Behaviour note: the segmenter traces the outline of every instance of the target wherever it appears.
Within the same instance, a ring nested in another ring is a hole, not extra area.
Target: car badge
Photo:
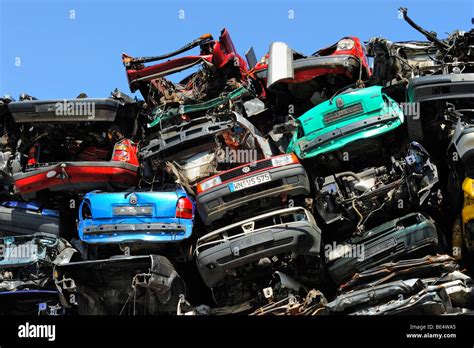
[[[242,170],[243,173],[249,173],[250,171],[250,167],[246,166],[247,167],[243,167]]]
[[[129,199],[129,203],[133,205],[137,204],[138,200],[138,198],[135,194],[131,194],[133,195],[130,195]]]

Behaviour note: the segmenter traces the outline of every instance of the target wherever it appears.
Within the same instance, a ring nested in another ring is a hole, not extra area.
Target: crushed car
[[[445,248],[444,241],[434,221],[430,218],[420,213],[411,213],[400,218],[394,219],[364,232],[355,234],[344,242],[325,245],[326,267],[334,283],[340,285],[349,280],[354,274],[379,265],[383,263],[421,256],[441,251]]]
[[[198,182],[231,167],[254,160],[271,157],[274,152],[266,139],[262,136],[257,128],[244,117],[234,112],[192,119],[185,124],[173,126],[150,135],[142,143],[140,150],[140,158],[144,181],[148,183],[171,181],[181,184],[190,192],[195,192],[195,187]]]
[[[248,163],[220,173],[198,183],[196,188],[197,192],[197,207],[202,220],[207,226],[220,221],[225,224],[245,218],[252,214],[278,208],[288,204],[291,198],[294,204],[299,197],[299,204],[304,204],[304,197],[310,196],[310,186],[308,177],[304,168],[294,153],[275,156],[270,158]]]
[[[316,161],[315,169],[322,173],[349,170],[357,164],[359,166],[371,163],[376,165],[380,158],[390,155],[390,151],[397,151],[401,147],[400,142],[403,137],[400,126],[404,123],[404,116],[402,110],[396,102],[385,94],[380,86],[374,86],[361,89],[350,89],[314,107],[296,120],[296,125],[286,153],[294,152],[300,159]]]
[[[105,188],[127,188],[136,184],[138,167],[137,146],[131,139],[137,130],[136,123],[135,104],[133,100],[126,99],[117,91],[109,98],[102,99],[84,98],[57,100],[26,100],[8,103],[8,109],[18,127],[18,133],[14,135],[16,139],[16,152],[20,154],[21,170],[13,174],[15,189],[24,199],[33,199],[45,192],[80,191],[86,192],[93,189]],[[132,111],[127,108],[132,103]]]
[[[452,251],[454,256],[458,259],[462,259],[464,256],[473,255],[474,249],[474,193],[473,189],[474,177],[472,162],[473,149],[472,144],[472,132],[474,125],[472,122],[473,109],[456,110],[452,109],[451,114],[455,126],[450,143],[447,150],[446,156],[448,160],[449,171],[448,182],[448,192],[450,199],[451,207],[450,212],[455,216],[452,231]]]
[[[79,315],[148,315],[167,314],[175,312],[180,296],[186,295],[186,287],[184,281],[179,275],[172,264],[167,258],[160,255],[144,255],[140,256],[124,256],[101,260],[74,261],[58,266],[54,275],[55,286],[63,298],[68,299],[67,303],[72,310],[76,310]]]
[[[474,306],[474,291],[472,279],[464,273],[453,257],[445,255],[429,255],[419,259],[409,259],[383,264],[354,275],[350,281],[340,287],[338,296],[324,307],[328,314],[377,315],[393,315],[397,314],[414,315],[472,314]]]
[[[419,143],[411,142],[404,157],[391,157],[389,164],[376,167],[366,168],[359,172],[346,171],[315,179],[315,197],[314,204],[316,213],[325,224],[320,227],[334,231],[341,235],[352,234],[353,231],[362,232],[368,228],[374,227],[390,218],[404,215],[412,211],[422,211],[433,214],[437,213],[441,209],[442,195],[440,190],[437,166],[430,161],[430,157],[426,150]],[[331,232],[332,236],[335,232]]]
[[[258,110],[253,112],[262,111],[261,103],[257,97],[264,91],[259,83],[248,75],[247,63],[237,52],[228,31],[224,28],[221,32],[218,40],[214,40],[211,34],[205,34],[171,53],[152,57],[132,57],[126,54],[122,54],[122,60],[126,69],[129,85],[132,92],[139,90],[145,99],[146,104],[145,113],[149,123],[148,127],[154,127],[158,125],[165,128],[169,125],[180,123],[182,119],[196,118],[204,116],[209,108],[217,108],[223,104],[235,103],[241,105],[235,111],[243,113],[245,109],[250,114],[250,110],[256,105]],[[191,74],[178,83],[171,82],[166,76],[200,65],[200,70]],[[201,48],[199,55],[171,58],[197,47]],[[162,60],[168,58],[172,59],[150,66],[144,64]],[[246,99],[247,104],[244,108],[241,99]]]
[[[78,234],[80,239],[89,246],[114,245],[127,246],[134,250],[144,245],[178,243],[191,237],[193,226],[195,204],[182,187],[171,187],[163,188],[159,191],[147,191],[131,190],[127,192],[105,192],[95,191],[87,193],[84,197],[79,208]]]
[[[307,56],[292,49],[285,42],[275,42],[271,44],[269,52],[260,61],[255,63],[250,73],[262,80],[267,89],[267,94],[261,98],[266,100],[276,115],[284,116],[289,114],[299,116],[312,107],[327,99],[340,89],[349,85],[367,80],[371,73],[364,47],[357,37],[350,36],[342,38],[335,44],[317,51],[311,55]],[[252,55],[253,49],[248,53]]]
[[[235,304],[244,301],[252,294],[253,282],[265,281],[265,274],[270,275],[275,271],[283,271],[291,275],[299,272],[311,274],[313,272],[319,274],[320,270],[319,258],[321,243],[321,232],[312,214],[303,207],[292,207],[273,211],[253,217],[208,233],[198,239],[195,252],[196,263],[203,280],[207,286],[213,290],[213,298],[217,304]]]
[[[407,117],[407,123],[410,139],[420,141],[427,139],[433,142],[433,148],[438,148],[441,141],[444,150],[449,140],[449,133],[451,129],[445,125],[443,114],[448,107],[447,104],[454,104],[457,109],[461,109],[465,107],[472,107],[474,75],[474,30],[466,31],[455,31],[445,39],[439,39],[436,33],[422,28],[411,19],[406,8],[401,8],[400,12],[407,23],[427,38],[436,51],[432,59],[435,63],[411,78],[407,87],[406,96],[407,102],[419,105],[411,117]]]
[[[2,256],[0,260],[0,311],[2,315],[30,315],[47,314],[54,315],[65,314],[68,305],[61,298],[54,284],[53,275],[55,267],[69,262],[74,259],[77,254],[75,249],[65,240],[53,234],[43,233],[36,233],[28,235],[8,236],[0,237],[1,252]]]

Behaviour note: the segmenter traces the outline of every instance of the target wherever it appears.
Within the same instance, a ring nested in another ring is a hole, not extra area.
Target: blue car
[[[85,196],[80,206],[79,215],[78,233],[81,240],[89,244],[140,242],[161,243],[181,241],[190,237],[192,233],[195,204],[181,186],[172,190],[156,192],[121,192],[109,193],[98,191],[89,192]]]

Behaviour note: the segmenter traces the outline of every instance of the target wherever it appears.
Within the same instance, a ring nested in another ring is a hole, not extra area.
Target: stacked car
[[[163,314],[194,315],[244,313],[254,315],[292,315],[465,314],[474,311],[474,294],[471,277],[474,246],[474,199],[472,158],[474,33],[457,31],[444,40],[417,25],[402,8],[402,17],[428,40],[396,42],[380,37],[369,40],[366,46],[355,36],[343,37],[333,45],[306,56],[282,42],[274,42],[259,62],[252,48],[246,54],[247,61],[239,55],[227,29],[222,30],[218,39],[207,33],[171,53],[146,57],[121,56],[131,92],[140,92],[143,101],[115,90],[106,98],[91,98],[83,93],[74,99],[41,100],[23,93],[17,102],[11,96],[0,97],[0,253],[0,296],[2,314],[98,314],[133,315]],[[192,72],[179,82],[172,82],[170,75],[193,68]],[[195,48],[197,54],[181,55]],[[367,55],[374,59],[371,67]]]
[[[311,192],[307,173],[295,154],[284,154],[240,166],[212,177],[198,184],[197,206],[202,219],[211,231],[198,239],[196,246],[196,260],[198,269],[206,285],[213,289],[214,297],[219,304],[234,303],[236,297],[241,301],[245,298],[246,292],[254,287],[255,281],[262,282],[270,272],[281,270],[292,273],[304,273],[320,266],[317,261],[320,252],[321,232],[312,214],[305,204]],[[230,299],[222,299],[223,294],[230,297]]]

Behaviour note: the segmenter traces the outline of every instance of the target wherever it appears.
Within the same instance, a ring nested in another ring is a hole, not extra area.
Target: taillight
[[[179,218],[192,219],[193,217],[193,204],[191,200],[189,198],[185,197],[181,197],[178,201],[176,208],[176,217]]]
[[[138,165],[138,160],[136,155],[137,149],[136,150],[136,145],[131,142],[131,141],[127,139],[118,143],[114,146],[114,150],[113,154],[112,161],[116,161],[127,162],[133,164]]]
[[[29,150],[28,157],[27,165],[31,166],[37,164],[37,156],[39,145],[37,142],[35,145],[31,146]]]

